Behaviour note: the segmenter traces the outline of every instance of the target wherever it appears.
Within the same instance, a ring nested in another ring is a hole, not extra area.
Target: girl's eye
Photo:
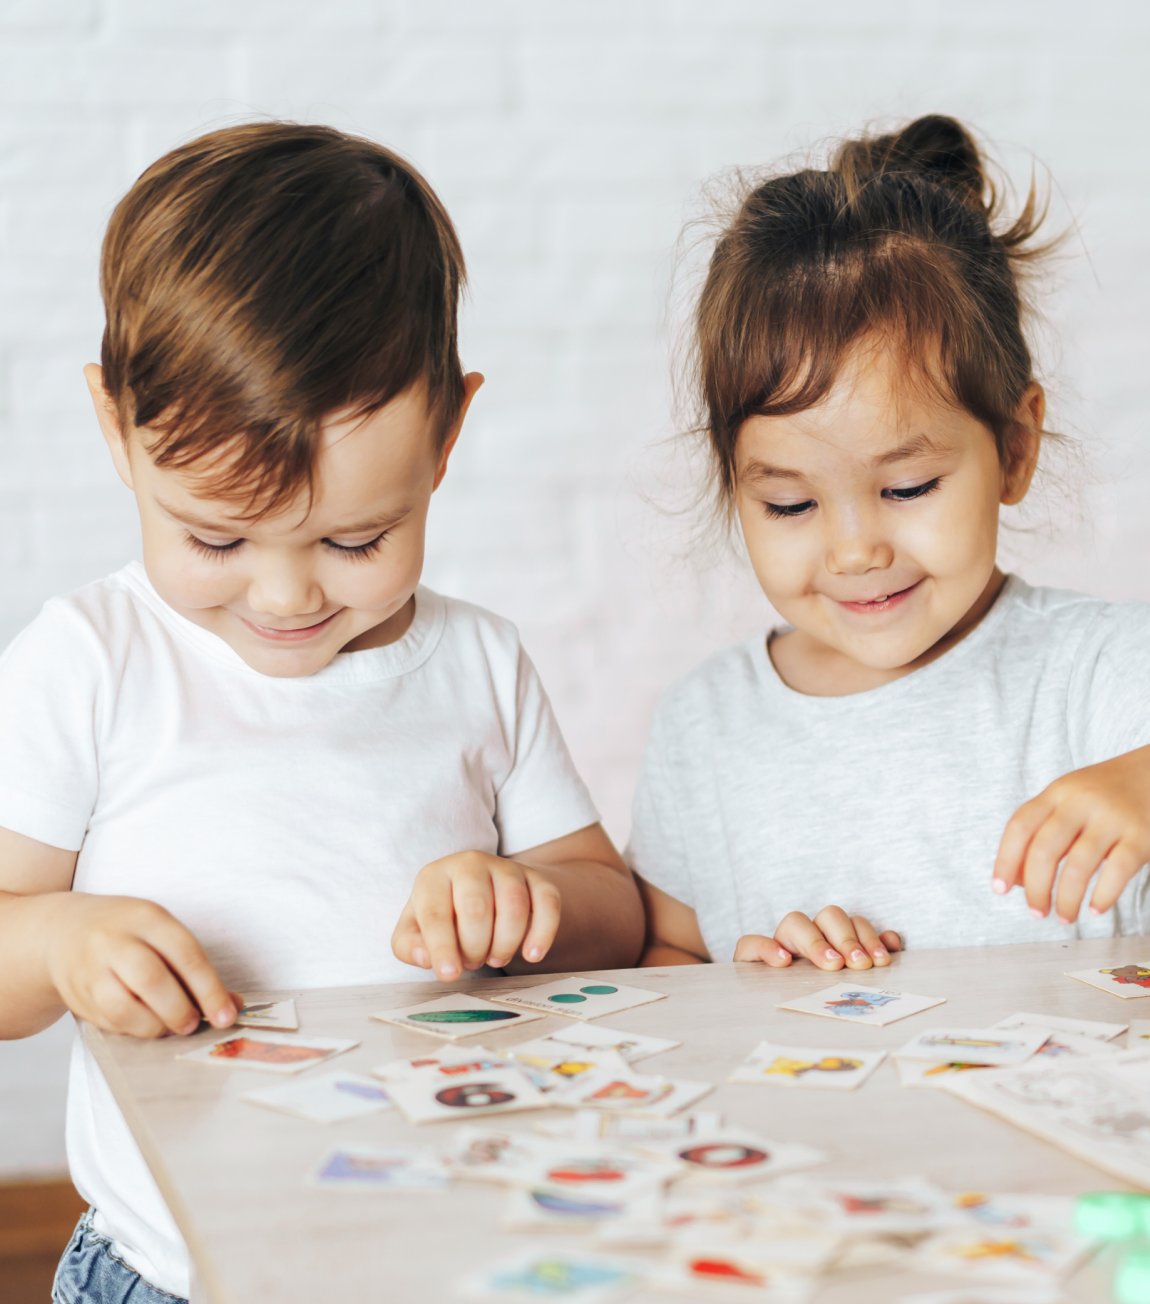
[[[936,477],[920,485],[904,488],[884,490],[882,495],[896,501],[908,501],[924,497],[940,487],[941,477]]]
[[[791,504],[779,504],[765,503],[767,515],[772,518],[778,518],[799,516],[806,513],[816,505],[815,500],[808,500],[803,502]]]
[[[334,540],[326,538],[322,542],[332,549],[350,558],[366,558],[376,553],[387,536],[389,532],[385,530],[373,539],[363,544],[352,546],[338,544]]]
[[[186,543],[192,550],[204,556],[219,560],[238,549],[244,540],[239,538],[226,544],[218,545],[211,544],[188,532],[185,536]]]

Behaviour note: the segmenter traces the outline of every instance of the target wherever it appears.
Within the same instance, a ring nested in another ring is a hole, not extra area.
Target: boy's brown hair
[[[125,431],[145,426],[149,452],[159,466],[186,469],[212,453],[210,489],[222,497],[241,499],[256,516],[282,508],[312,486],[322,419],[345,408],[366,415],[421,381],[442,442],[463,404],[463,376],[457,349],[457,308],[466,266],[447,211],[424,179],[404,160],[378,144],[318,125],[263,121],[212,132],[174,150],[149,167],[115,208],[102,246],[101,287],[107,318],[101,357],[105,387]]]
[[[972,136],[955,119],[929,114],[890,134],[857,138],[841,144],[826,169],[775,176],[749,189],[717,242],[695,314],[693,374],[701,408],[698,430],[705,440],[721,507],[730,518],[736,482],[735,449],[740,426],[752,415],[783,416],[807,410],[825,398],[852,352],[871,339],[896,347],[909,371],[985,424],[994,436],[1003,468],[1012,469],[1032,433],[1017,424],[1018,407],[1033,377],[1032,357],[1024,336],[1018,267],[1044,252],[1030,243],[1041,221],[1033,186],[1019,218],[1007,229],[998,228],[999,201]]]

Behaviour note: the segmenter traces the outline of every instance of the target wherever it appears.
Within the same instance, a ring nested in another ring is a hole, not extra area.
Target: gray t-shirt
[[[1073,593],[1030,586],[1011,575],[990,612],[967,638],[925,668],[868,692],[838,698],[801,695],[785,685],[773,667],[762,634],[718,653],[665,693],[657,707],[634,802],[629,861],[643,878],[694,909],[712,959],[727,962],[743,933],[772,934],[786,912],[797,910],[812,916],[831,903],[896,932],[913,948],[1044,941],[1143,933],[1150,921],[1146,867],[1131,881],[1114,911],[1067,926],[1031,918],[1021,889],[998,898],[989,887],[995,856],[1006,822],[1019,806],[1059,776],[1150,743],[1150,603],[1109,603]]]

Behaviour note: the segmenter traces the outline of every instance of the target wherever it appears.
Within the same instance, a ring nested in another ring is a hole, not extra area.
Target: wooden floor
[[[0,1300],[5,1304],[46,1304],[50,1301],[52,1281],[59,1258],[70,1238],[76,1222],[87,1206],[69,1182],[63,1180],[0,1184]]]

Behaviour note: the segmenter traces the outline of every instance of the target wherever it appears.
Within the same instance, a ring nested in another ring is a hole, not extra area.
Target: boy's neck
[[[859,662],[802,630],[794,629],[768,640],[768,654],[778,675],[788,687],[801,694],[822,697],[840,697],[866,692],[908,675],[939,658],[969,635],[989,612],[1005,584],[1006,577],[996,565],[987,584],[976,601],[946,635],[911,662],[895,668],[875,668]]]

